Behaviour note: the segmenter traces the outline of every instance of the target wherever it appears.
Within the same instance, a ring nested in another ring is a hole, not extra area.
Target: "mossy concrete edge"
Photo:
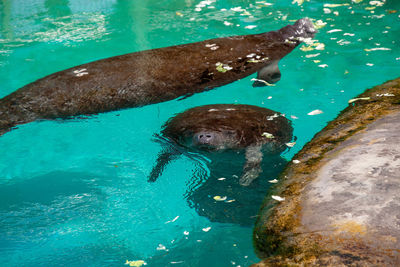
[[[316,174],[322,164],[322,160],[326,154],[339,146],[344,141],[364,129],[373,122],[392,113],[400,111],[400,77],[375,87],[367,90],[356,98],[357,100],[353,102],[344,110],[308,143],[304,147],[293,159],[300,161],[298,164],[290,163],[280,176],[280,182],[268,193],[260,210],[259,217],[255,225],[253,237],[254,245],[257,255],[265,260],[255,266],[288,266],[311,265],[343,265],[345,261],[352,262],[358,262],[351,257],[359,257],[352,254],[350,247],[345,251],[330,251],[330,242],[315,233],[301,233],[297,231],[301,225],[300,219],[302,210],[300,203],[301,193],[308,184],[316,178]],[[357,248],[359,254],[365,254],[361,264],[368,263],[374,265],[379,258],[374,252],[364,248]],[[286,199],[282,203],[272,199],[271,195],[278,195]],[[355,240],[349,246],[363,246]]]

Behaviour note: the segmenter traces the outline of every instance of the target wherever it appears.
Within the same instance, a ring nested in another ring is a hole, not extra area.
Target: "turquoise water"
[[[46,121],[27,124],[0,137],[0,262],[2,266],[122,266],[127,261],[143,260],[150,266],[246,266],[258,261],[253,251],[251,240],[252,228],[232,223],[211,222],[209,218],[201,216],[188,204],[187,196],[198,187],[192,177],[197,173],[207,177],[207,171],[199,162],[183,157],[169,165],[157,183],[149,184],[146,180],[161,147],[152,137],[167,119],[179,112],[197,105],[219,103],[238,103],[258,105],[282,112],[292,120],[298,144],[282,156],[288,160],[308,141],[344,108],[349,100],[366,89],[399,76],[400,54],[400,3],[396,1],[314,1],[295,2],[279,0],[263,1],[142,1],[10,0],[0,2],[0,98],[28,83],[51,73],[90,61],[135,51],[198,41],[210,38],[256,33],[277,29],[302,17],[310,17],[327,23],[314,38],[326,46],[311,46],[322,50],[304,51],[298,48],[281,61],[282,80],[274,87],[252,88],[250,79],[254,76],[186,99],[66,121]],[[322,110],[322,114],[312,116],[307,114],[314,110]],[[340,6],[323,6],[328,3]]]

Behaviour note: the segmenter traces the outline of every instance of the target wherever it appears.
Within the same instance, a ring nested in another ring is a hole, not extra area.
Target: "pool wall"
[[[257,254],[263,261],[252,266],[395,266],[400,264],[399,246],[400,232],[398,227],[400,215],[398,192],[400,186],[398,157],[400,149],[398,143],[400,136],[398,129],[400,124],[400,78],[375,87],[350,100],[349,105],[336,119],[332,121],[307,144],[294,158],[280,176],[281,182],[267,194],[260,212],[260,216],[255,226],[253,239]],[[273,196],[279,196],[279,202]]]

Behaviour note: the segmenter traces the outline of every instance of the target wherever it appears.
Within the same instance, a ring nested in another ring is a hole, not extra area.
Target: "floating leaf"
[[[316,53],[318,54],[312,54],[306,55],[306,58],[309,58],[316,57],[320,55],[320,53]]]
[[[344,6],[349,6],[349,4],[347,3],[343,3],[345,4],[324,4],[324,7],[335,8],[335,7]]]
[[[223,64],[219,62],[217,63],[216,64],[216,69],[220,72],[224,73],[232,69],[233,68],[225,64]]]
[[[350,99],[348,102],[349,104],[360,100],[370,100],[370,97],[361,97],[363,98],[358,98]]]
[[[317,30],[322,28],[326,26],[327,23],[322,21],[323,20],[318,20],[314,23],[313,23],[316,30],[317,28]]]
[[[267,139],[272,139],[275,137],[270,133],[265,132],[261,135],[264,137],[269,138]]]
[[[392,97],[396,95],[390,93],[386,93],[384,94],[378,94],[375,96],[381,97],[385,96],[386,97]]]
[[[380,51],[378,50],[383,51],[389,51],[392,49],[388,48],[382,47],[376,47],[378,48],[365,49],[363,50],[367,52],[376,51]]]
[[[181,216],[176,216],[175,218],[170,221],[165,222],[165,224],[173,222],[174,222]]]
[[[228,198],[226,196],[222,197],[217,195],[218,196],[214,196],[213,199],[217,201],[224,201]]]
[[[308,113],[307,115],[312,115],[310,116],[315,115],[321,114],[324,112],[322,110],[316,109],[318,110],[314,110]]]
[[[279,196],[272,195],[271,197],[275,200],[279,201],[283,201],[286,199]]]
[[[314,50],[314,47],[310,46],[303,46],[299,49],[302,51],[306,52]]]
[[[161,244],[159,244],[159,246],[155,249],[160,250],[167,250],[165,246]]]
[[[247,29],[253,29],[257,27],[256,25],[249,25],[244,27]]]
[[[289,142],[291,143],[286,143],[286,146],[290,147],[294,147],[296,144],[296,142]]]
[[[126,260],[125,266],[126,265],[128,265],[134,267],[139,267],[143,265],[146,265],[146,262],[142,260],[132,261]]]

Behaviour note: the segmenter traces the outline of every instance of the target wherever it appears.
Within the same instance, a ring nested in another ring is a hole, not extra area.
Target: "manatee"
[[[287,148],[286,144],[292,140],[293,129],[290,121],[280,113],[269,109],[250,105],[224,104],[215,104],[195,107],[178,114],[165,123],[159,136],[165,141],[156,163],[149,176],[150,183],[156,181],[167,164],[181,155],[201,154],[211,158],[211,162],[221,160],[221,155],[227,152],[235,154],[243,152],[245,157],[245,162],[238,183],[243,186],[248,186],[258,177],[262,170],[261,165],[263,157],[277,156]]]
[[[193,43],[155,49],[127,54],[104,59],[81,65],[49,75],[27,85],[0,99],[0,135],[4,133],[17,125],[44,119],[68,118],[72,116],[94,114],[147,105],[170,100],[180,97],[185,97],[233,82],[258,71],[256,86],[262,85],[264,80],[268,83],[277,82],[280,78],[278,63],[280,59],[292,51],[305,38],[313,37],[316,31],[309,19],[303,18],[278,30],[259,34],[219,38]]]

